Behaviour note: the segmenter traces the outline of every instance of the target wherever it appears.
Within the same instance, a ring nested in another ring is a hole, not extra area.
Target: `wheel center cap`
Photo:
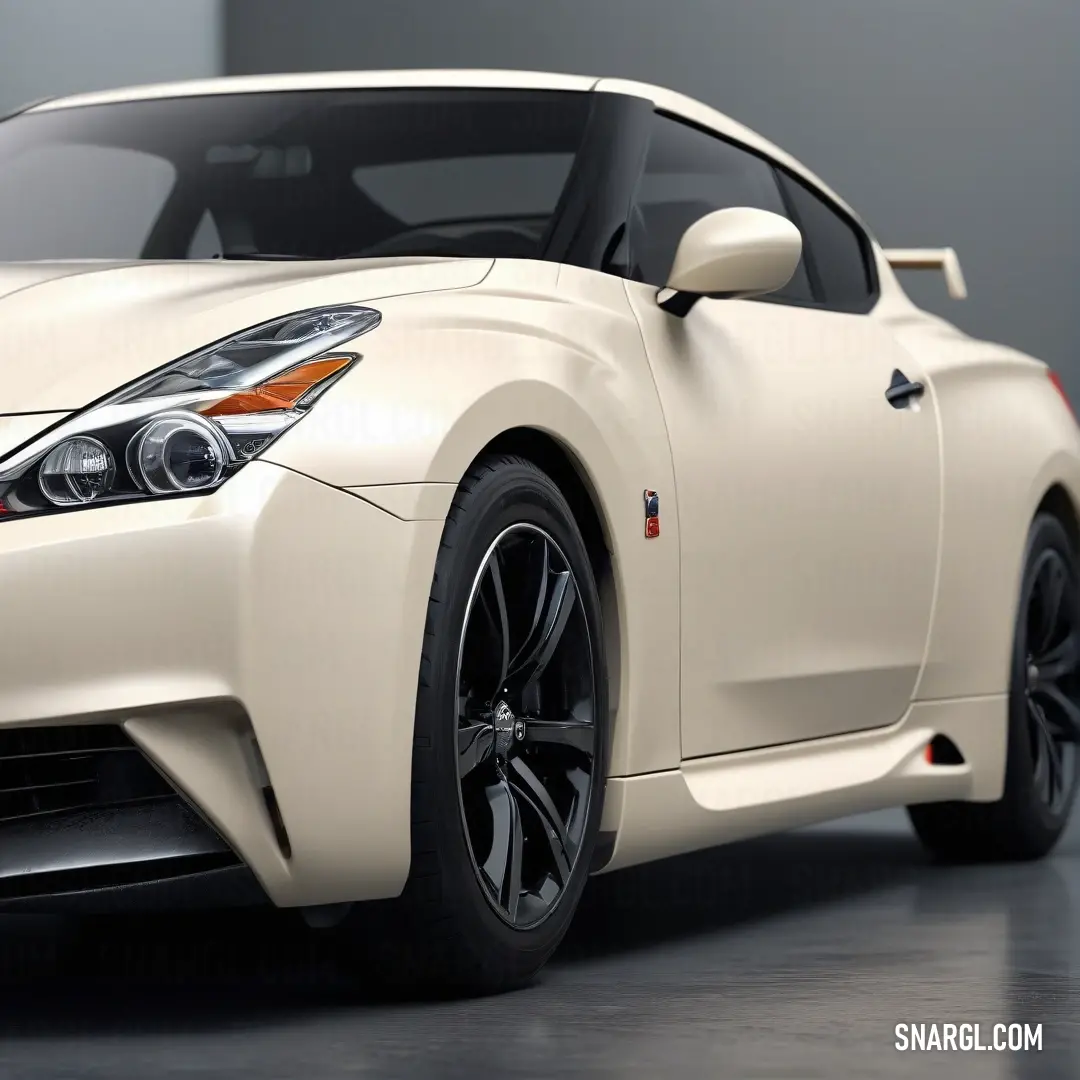
[[[500,701],[495,707],[493,714],[493,725],[495,737],[495,752],[498,757],[505,758],[514,742],[524,737],[524,722],[518,719],[505,701]]]

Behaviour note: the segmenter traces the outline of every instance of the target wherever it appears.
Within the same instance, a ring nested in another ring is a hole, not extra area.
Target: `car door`
[[[696,128],[657,114],[628,235],[633,271],[626,287],[644,337],[662,404],[673,454],[681,543],[681,733],[684,758],[764,747],[889,725],[900,719],[909,705],[924,660],[935,587],[940,511],[939,440],[932,386],[919,398],[890,402],[885,394],[895,380],[924,381],[918,364],[869,313],[876,288],[868,241],[858,228],[818,194],[780,175],[766,160]],[[682,319],[658,307],[656,285],[663,285],[682,231],[704,213],[737,204],[787,213],[804,229],[804,257],[789,286],[766,301],[702,299]]]

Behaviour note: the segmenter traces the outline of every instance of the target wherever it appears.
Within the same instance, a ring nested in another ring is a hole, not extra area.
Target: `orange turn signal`
[[[235,393],[201,410],[202,415],[210,417],[240,415],[290,409],[311,390],[349,365],[354,358],[349,356],[329,356],[310,361],[276,377],[257,387]]]

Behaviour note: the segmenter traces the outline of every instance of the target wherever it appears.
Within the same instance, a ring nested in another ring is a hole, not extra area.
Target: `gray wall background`
[[[223,18],[220,0],[0,0],[0,115],[39,98],[140,83],[209,76],[221,73],[223,62]]]
[[[1076,112],[1080,96],[1080,0],[226,0],[226,67],[230,73],[408,67],[510,67],[636,78],[686,92],[727,112],[788,149],[835,187],[864,215],[883,243],[893,246],[954,245],[960,254],[972,297],[964,303],[950,302],[937,275],[904,275],[913,298],[979,336],[1005,341],[1040,356],[1060,369],[1072,392],[1080,396],[1080,356],[1076,290],[1080,282],[1080,226],[1076,209],[1080,151]]]
[[[1058,366],[1073,393],[1080,397],[1080,340],[1073,297],[1080,279],[1080,223],[1075,192],[1080,171],[1080,134],[1075,117],[1080,94],[1080,0],[0,0],[0,113],[38,97],[133,83],[229,73],[414,66],[535,68],[637,78],[674,87],[713,104],[783,145],[822,175],[863,213],[885,245],[954,245],[959,250],[973,296],[965,303],[950,302],[937,275],[907,275],[905,283],[916,300],[976,334],[1016,344]]]

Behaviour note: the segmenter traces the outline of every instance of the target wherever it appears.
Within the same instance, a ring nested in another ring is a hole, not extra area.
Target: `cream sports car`
[[[663,89],[612,79],[457,70],[246,78],[98,93],[41,103],[0,123],[0,891],[7,909],[270,901],[351,942],[372,926],[405,957],[397,970],[461,989],[510,987],[535,973],[564,934],[588,875],[838,815],[905,804],[926,847],[944,857],[1032,858],[1050,851],[1065,825],[1077,787],[1080,433],[1057,379],[1039,360],[969,337],[911,304],[893,270],[937,266],[956,296],[965,288],[952,250],[884,251],[839,198],[790,156],[708,107]]]

